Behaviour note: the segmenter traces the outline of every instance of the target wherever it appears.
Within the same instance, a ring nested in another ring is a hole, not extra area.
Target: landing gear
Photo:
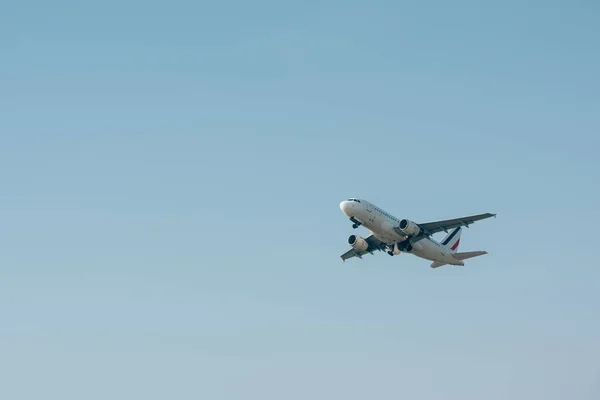
[[[355,224],[352,225],[353,230],[354,229],[356,229],[360,226],[359,225],[355,223]]]
[[[352,228],[354,229],[356,229],[361,225],[363,224],[357,220],[353,217],[350,218],[350,219],[353,223]]]
[[[393,256],[394,256],[394,247],[393,243],[392,245],[387,244],[385,247],[389,250],[386,251],[388,255]]]

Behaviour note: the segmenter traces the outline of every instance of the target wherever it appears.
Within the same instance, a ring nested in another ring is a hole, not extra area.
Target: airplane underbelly
[[[392,236],[388,234],[386,234],[379,229],[374,229],[376,230],[371,230],[371,231],[376,238],[383,242],[387,244],[392,244],[396,242],[397,240]]]
[[[364,226],[371,231],[374,236],[381,241],[387,244],[392,244],[402,240],[404,238],[397,234],[393,228],[393,225],[386,219],[381,218],[374,213],[370,214],[361,215]]]
[[[426,239],[425,239],[418,242],[413,245],[413,253],[418,256],[425,259],[433,261],[441,261],[447,259],[447,254],[439,247],[437,245]]]
[[[377,238],[389,244],[395,243],[402,239],[398,234],[394,231],[393,226],[390,222],[386,220],[382,220],[378,218],[375,218],[374,225],[375,225],[373,231]]]

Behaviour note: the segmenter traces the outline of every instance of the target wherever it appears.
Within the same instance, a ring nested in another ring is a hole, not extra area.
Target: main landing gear
[[[394,251],[393,253],[394,247],[393,243],[392,245],[388,245],[386,246],[390,249],[387,252],[388,255],[393,256],[394,256]]]

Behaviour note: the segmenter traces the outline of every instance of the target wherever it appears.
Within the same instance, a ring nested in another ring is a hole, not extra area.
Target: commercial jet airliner
[[[496,216],[497,215],[488,213],[446,220],[422,223],[416,223],[407,219],[400,220],[366,200],[355,198],[351,198],[340,203],[341,210],[353,223],[354,230],[362,225],[372,233],[366,238],[353,234],[348,237],[348,243],[352,248],[341,256],[343,261],[353,257],[361,258],[368,253],[373,254],[374,250],[385,251],[391,256],[403,253],[409,253],[432,262],[430,267],[435,268],[445,265],[464,265],[463,260],[487,254],[485,251],[457,252],[460,240],[462,226],[468,226],[476,221]],[[443,231],[448,233],[440,243],[433,239],[431,235]]]

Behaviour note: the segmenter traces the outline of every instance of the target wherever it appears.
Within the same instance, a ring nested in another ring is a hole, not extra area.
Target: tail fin
[[[458,248],[460,241],[460,240],[462,229],[461,227],[458,227],[446,235],[446,237],[442,240],[441,244],[448,249],[454,253]]]

